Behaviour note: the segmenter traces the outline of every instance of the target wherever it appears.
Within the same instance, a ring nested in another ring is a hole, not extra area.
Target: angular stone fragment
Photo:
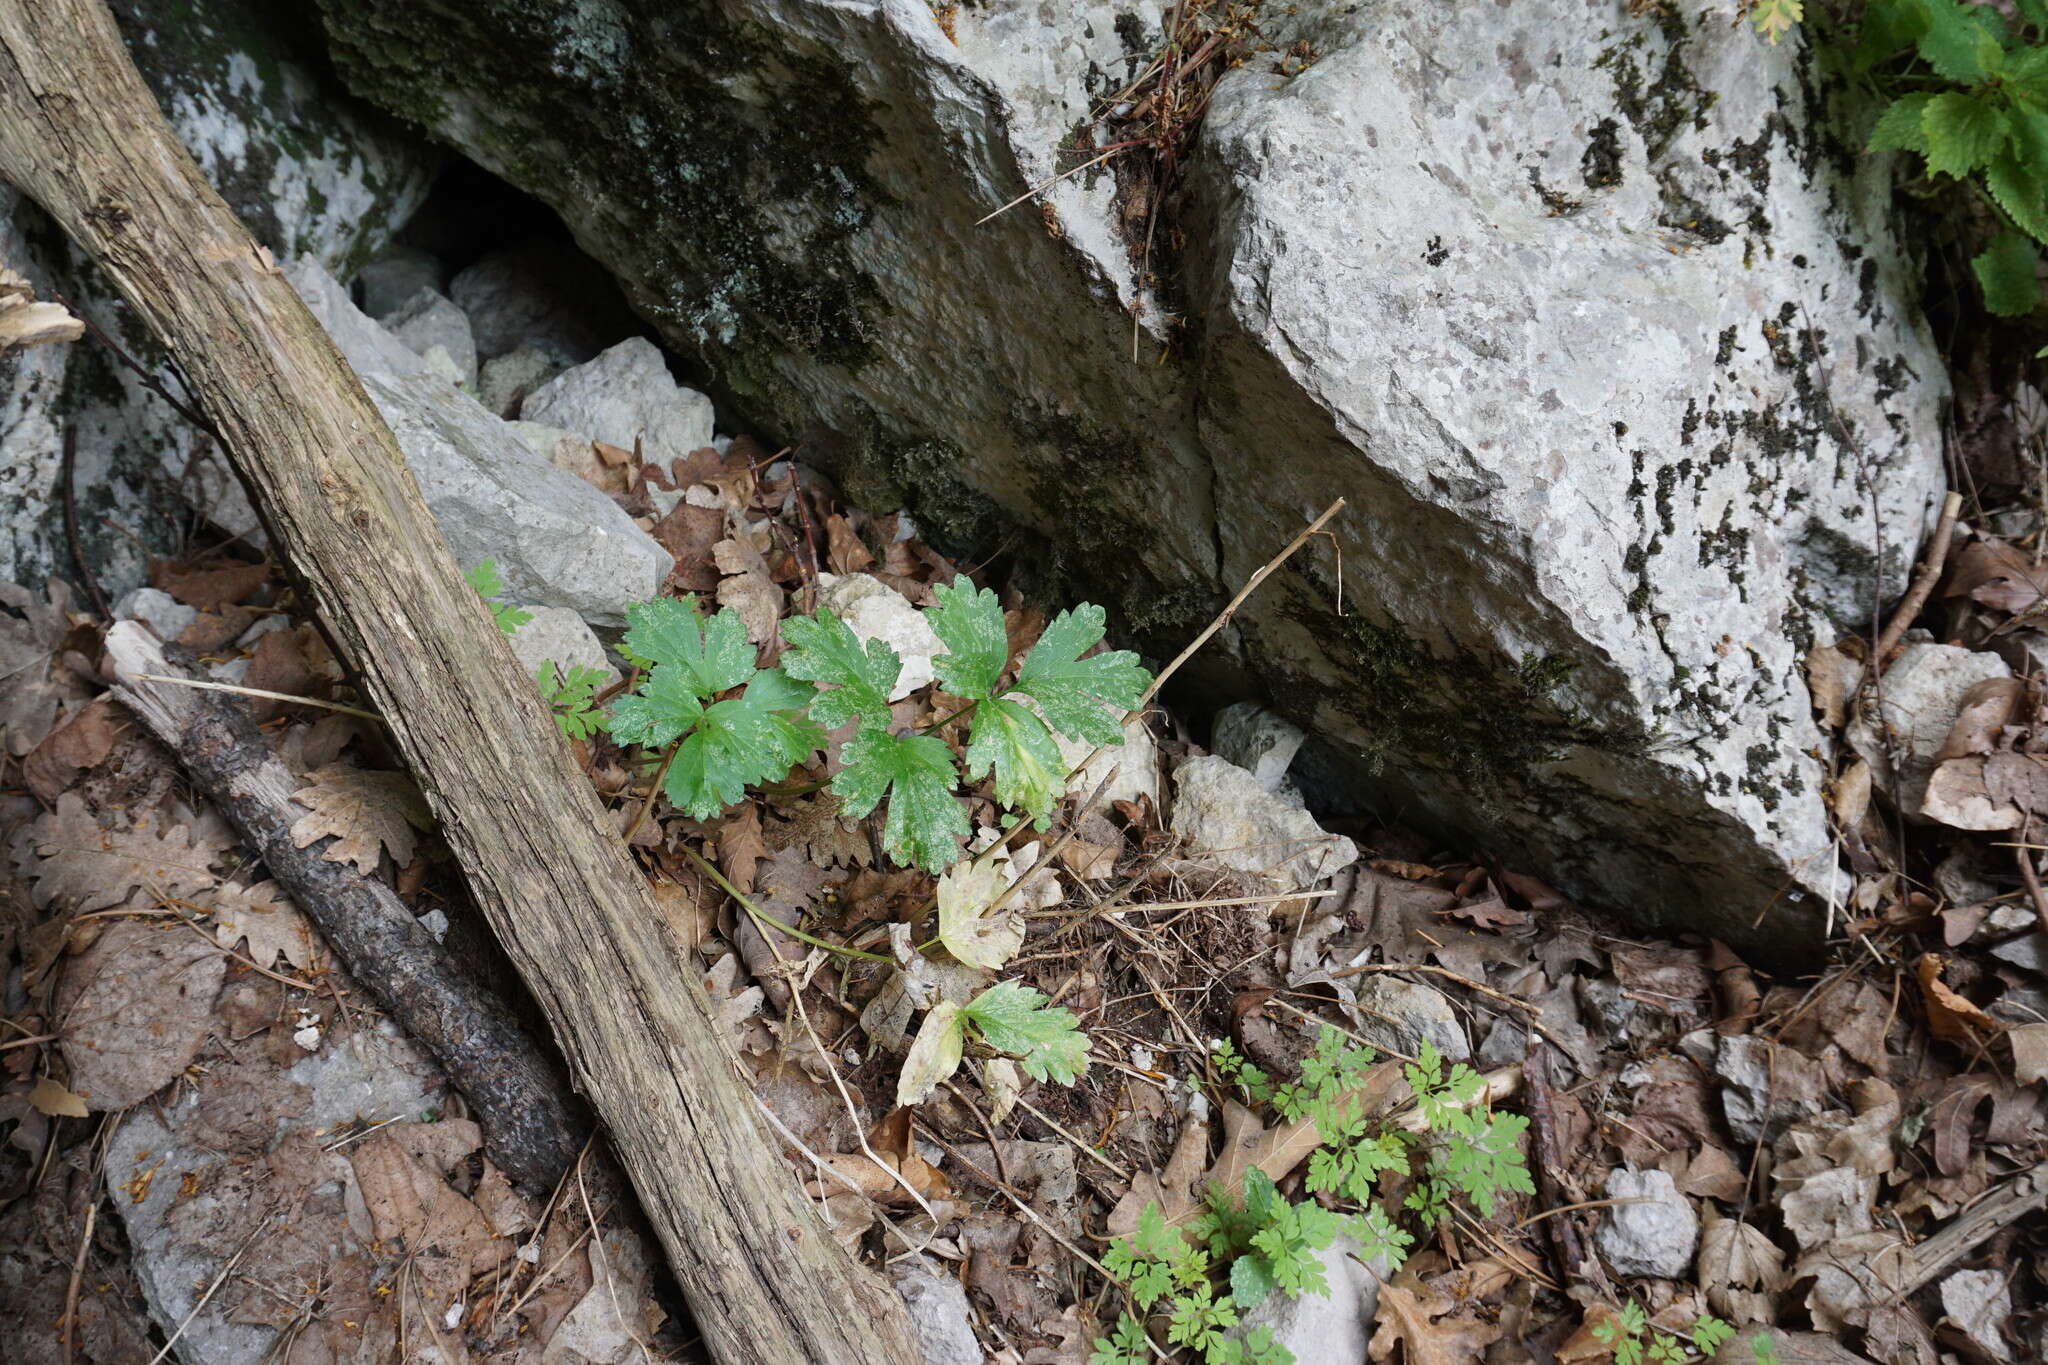
[[[449,299],[430,289],[421,289],[380,323],[427,363],[427,368],[456,384],[474,387],[477,379],[476,347],[467,316]]]
[[[1304,809],[1264,789],[1253,774],[1217,756],[1203,756],[1183,762],[1175,772],[1172,830],[1189,841],[1191,849],[1233,868],[1266,876],[1291,889],[1308,889],[1356,861],[1357,851],[1351,840],[1324,832]]]
[[[708,397],[676,385],[658,348],[643,338],[630,338],[607,350],[596,359],[559,374],[529,394],[521,408],[522,420],[578,431],[625,450],[634,450],[637,440],[647,461],[664,465],[712,442],[714,414]]]
[[[1699,1236],[1698,1216],[1690,1202],[1677,1189],[1672,1176],[1660,1170],[1635,1171],[1621,1166],[1608,1175],[1605,1197],[1616,1202],[1605,1208],[1595,1244],[1609,1267],[1619,1275],[1683,1279],[1690,1271]]]

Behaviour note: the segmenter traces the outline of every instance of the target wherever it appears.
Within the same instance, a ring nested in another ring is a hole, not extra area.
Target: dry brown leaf
[[[178,602],[205,611],[217,611],[224,607],[242,603],[269,580],[272,567],[266,563],[235,563],[209,569],[198,569],[172,561],[159,560],[152,566],[151,583]]]
[[[53,577],[44,598],[16,584],[0,581],[0,605],[20,611],[19,617],[0,609],[0,725],[5,725],[7,750],[17,756],[26,755],[50,733],[63,707],[83,697],[86,688],[59,660],[74,627],[69,585]]]
[[[734,537],[720,541],[712,547],[713,562],[722,574],[737,576],[756,574],[767,578],[769,567],[761,551],[746,537]]]
[[[845,516],[835,513],[826,518],[828,564],[832,573],[843,574],[863,572],[875,562],[873,556]]]
[[[802,849],[816,862],[853,867],[868,867],[874,859],[871,844],[861,823],[840,820],[841,798],[828,790],[797,800],[771,801],[763,832],[768,849],[778,852],[793,847]]]
[[[764,646],[776,638],[779,622],[786,603],[785,592],[764,573],[749,573],[720,580],[717,589],[717,599],[722,607],[731,607],[746,625],[750,642]]]
[[[212,1008],[225,974],[226,960],[217,949],[181,925],[124,921],[110,925],[91,949],[65,963],[57,994],[58,1042],[70,1066],[70,1086],[97,1112],[137,1104],[181,1074],[201,1047],[213,1023]]]
[[[1145,1208],[1156,1201],[1168,1226],[1176,1226],[1191,1220],[1203,1207],[1197,1179],[1207,1158],[1209,1132],[1206,1124],[1191,1117],[1185,1121],[1165,1168],[1159,1172],[1143,1171],[1135,1173],[1130,1190],[1120,1199],[1108,1218],[1108,1233],[1113,1237],[1132,1235]]]
[[[754,888],[756,864],[768,856],[758,805],[750,801],[740,806],[736,813],[720,821],[715,829],[720,870],[745,894]]]
[[[38,1078],[28,1096],[28,1103],[41,1113],[51,1117],[87,1117],[90,1111],[85,1101],[52,1077],[46,1075]]]
[[[725,537],[726,518],[722,510],[697,506],[683,500],[650,528],[649,534],[673,556],[674,564],[668,583],[690,592],[711,592],[717,587],[719,576],[713,560],[714,546]]]
[[[1944,597],[1966,596],[1982,604],[2003,611],[2019,613],[2039,602],[2048,586],[2048,566],[2035,566],[2031,556],[2009,543],[1982,536],[1963,546],[1951,559],[1943,592]]]
[[[312,812],[296,821],[291,832],[295,846],[303,848],[326,836],[335,836],[335,842],[320,853],[328,861],[348,862],[367,875],[377,872],[380,845],[388,849],[400,867],[411,861],[416,848],[415,829],[430,829],[434,821],[424,799],[405,773],[365,770],[346,763],[331,763],[307,774],[308,785],[293,793],[292,799]]]
[[[1370,1358],[1380,1362],[1391,1362],[1396,1345],[1402,1347],[1402,1365],[1466,1365],[1481,1358],[1487,1346],[1500,1338],[1503,1330],[1499,1325],[1447,1316],[1459,1305],[1449,1296],[1409,1280],[1405,1272],[1380,1290],[1376,1329],[1369,1345]]]
[[[34,883],[34,899],[40,908],[56,903],[82,913],[122,905],[136,886],[166,896],[184,896],[214,884],[209,867],[225,851],[220,845],[195,840],[191,830],[179,825],[157,834],[153,814],[127,829],[104,830],[77,793],[63,793],[55,810],[38,818],[26,842],[35,859],[22,870]]]
[[[2048,1023],[2032,1023],[2013,1027],[2007,1035],[2013,1054],[2015,1079],[2022,1084],[2031,1084],[2048,1076]]]
[[[490,1223],[476,1206],[447,1184],[441,1173],[447,1145],[476,1147],[475,1124],[452,1119],[442,1124],[394,1124],[378,1129],[353,1150],[350,1159],[378,1239],[402,1245],[430,1303],[447,1304],[458,1300],[473,1274],[489,1269],[499,1258]],[[450,1129],[443,1135],[419,1130]]]
[[[1917,972],[1931,1032],[1938,1038],[1972,1046],[2003,1031],[2004,1025],[1939,980],[1944,960],[1937,954],[1926,953],[1917,962]]]
[[[1704,1208],[1701,1238],[1696,1257],[1696,1277],[1716,1315],[1739,1323],[1775,1321],[1776,1296],[1783,1283],[1784,1253],[1765,1233],[1742,1220],[1723,1218],[1710,1200]]]
[[[222,885],[202,899],[214,923],[216,942],[231,950],[239,940],[247,940],[249,958],[262,968],[269,968],[281,956],[301,971],[314,967],[318,941],[312,926],[273,879],[249,886]]]
[[[55,802],[81,772],[98,766],[112,751],[123,717],[110,697],[102,696],[73,712],[63,725],[50,732],[29,754],[23,764],[23,774],[31,791],[44,803]]]
[[[1830,731],[1839,730],[1847,720],[1847,701],[1861,675],[1861,665],[1832,645],[1817,645],[1807,653],[1804,664],[1813,706],[1823,728]]]

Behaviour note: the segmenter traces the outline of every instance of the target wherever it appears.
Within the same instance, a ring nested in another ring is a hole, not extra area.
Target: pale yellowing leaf
[[[28,1097],[30,1103],[38,1112],[51,1117],[86,1118],[89,1112],[85,1101],[52,1077],[44,1076],[37,1080]]]
[[[967,859],[957,863],[938,880],[937,895],[940,942],[961,962],[990,971],[998,970],[1019,952],[1025,938],[1022,918],[1011,908],[989,914],[989,909],[1007,889],[1010,880],[992,858],[986,864]]]
[[[896,1102],[899,1107],[913,1106],[925,1100],[937,1086],[956,1072],[962,1060],[964,1043],[964,1021],[961,1017],[961,1006],[943,999],[928,1012],[906,1058],[899,1079]]]

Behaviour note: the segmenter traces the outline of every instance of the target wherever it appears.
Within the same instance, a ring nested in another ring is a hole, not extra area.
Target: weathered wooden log
[[[570,1169],[589,1131],[588,1117],[562,1072],[518,1023],[505,1003],[448,954],[384,881],[321,855],[327,839],[298,847],[292,826],[307,812],[290,798],[301,784],[265,743],[245,702],[231,696],[148,679],[187,674],[139,624],[122,621],[106,637],[106,650],[121,684],[113,692],[177,758],[196,786],[220,810],[330,945],[343,967],[437,1063],[468,1100],[481,1128],[486,1154],[516,1182],[544,1194]]]
[[[393,439],[355,377],[277,269],[206,182],[168,128],[134,69],[101,0],[5,0],[0,5],[0,175],[34,198],[98,264],[179,361],[279,545],[310,585],[316,607],[363,678],[467,875],[473,895],[555,1028],[582,1087],[603,1116],[713,1355],[723,1361],[897,1365],[919,1358],[903,1305],[839,1249],[801,1198],[736,1071],[701,986],[678,968],[659,934],[656,905],[586,781],[475,595],[462,581]]]

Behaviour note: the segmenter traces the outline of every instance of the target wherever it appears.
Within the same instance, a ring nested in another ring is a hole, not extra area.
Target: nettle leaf
[[[1010,880],[992,858],[987,864],[969,860],[958,862],[940,878],[937,889],[938,937],[955,958],[967,965],[992,971],[999,969],[1020,951],[1026,934],[1021,917],[1011,908],[990,916],[988,909],[1009,888]]]
[[[1997,203],[2021,230],[2038,241],[2048,242],[2048,202],[2041,179],[2025,161],[2008,152],[1986,169],[1985,178],[1987,188]],[[2034,164],[2048,166],[2048,154]]]
[[[840,752],[844,768],[833,780],[831,789],[843,799],[841,815],[855,820],[868,814],[886,795],[890,803],[882,841],[890,853],[929,871],[942,871],[959,858],[958,842],[970,832],[965,811],[954,796],[955,772],[952,752],[943,741],[931,736],[896,736],[870,728],[861,730]]]
[[[1867,146],[1869,151],[1904,150],[1926,154],[1929,146],[1922,120],[1927,104],[1934,96],[1924,93],[1915,93],[1900,97],[1887,107],[1872,130]]]
[[[1079,656],[1101,640],[1105,632],[1103,608],[1089,603],[1058,614],[1025,658],[1013,689],[1036,699],[1047,724],[1069,738],[1103,744],[1119,743],[1122,738],[1122,714],[1135,706],[1151,679],[1131,651],[1112,651],[1084,659]]]
[[[747,638],[745,625],[737,613],[727,607],[707,620],[700,616],[694,594],[680,598],[663,598],[627,607],[630,626],[623,639],[629,651],[657,666],[666,665],[684,671],[700,698],[746,683],[756,672],[756,651]]]
[[[2040,293],[2037,269],[2038,253],[2033,243],[2020,234],[2007,232],[2002,234],[1972,261],[1972,268],[1982,289],[1987,310],[1999,316],[2022,316],[2032,312],[2039,302]]]
[[[996,798],[1003,804],[1024,811],[1042,824],[1049,816],[1053,802],[1064,789],[1067,772],[1057,744],[1043,721],[1020,703],[1004,699],[986,699],[977,703],[972,738],[965,755],[966,776],[972,781],[994,769]]]
[[[793,677],[834,686],[818,693],[811,703],[811,715],[828,728],[836,728],[856,716],[876,725],[887,726],[890,718],[888,699],[898,680],[902,664],[892,647],[880,638],[863,643],[846,624],[830,611],[822,608],[811,618],[792,616],[781,624],[785,647],[781,665]]]
[[[1078,1028],[1078,1017],[1065,1009],[1046,1006],[1047,996],[1032,988],[1005,981],[987,989],[962,1011],[978,1027],[984,1040],[994,1049],[1017,1056],[1026,1073],[1041,1081],[1049,1079],[1071,1086],[1086,1071],[1090,1041]]]
[[[1986,7],[1960,4],[1955,0],[1920,0],[1928,23],[1918,40],[1918,50],[1939,75],[1965,86],[1979,81],[1999,64],[2004,54],[1998,38],[1988,27],[1985,18],[1993,13]]]
[[[970,701],[992,696],[1008,657],[1008,641],[1001,608],[995,593],[989,589],[976,590],[963,574],[951,584],[935,587],[934,595],[940,605],[925,611],[926,618],[949,652],[934,658],[934,671],[944,691]]]
[[[687,674],[672,667],[658,667],[650,673],[638,692],[623,697],[615,704],[607,728],[620,744],[637,744],[653,747],[665,747],[697,724],[705,712],[692,680]]]
[[[704,707],[701,717],[672,760],[663,788],[671,803],[694,819],[709,819],[743,799],[747,787],[780,778],[824,742],[817,727],[794,716],[788,708],[788,681],[778,673],[764,674],[741,696]]]
[[[1959,178],[1996,157],[2003,149],[2012,128],[2004,112],[1987,101],[1966,93],[1948,92],[1931,97],[1922,112],[1922,126],[1927,138],[1926,160],[1930,171],[1945,173]]]

